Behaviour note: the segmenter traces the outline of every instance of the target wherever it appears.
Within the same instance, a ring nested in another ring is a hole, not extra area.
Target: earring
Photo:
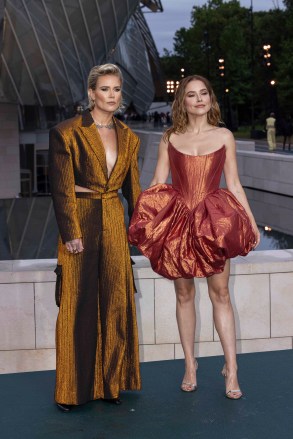
[[[94,99],[93,99],[89,96],[88,95],[89,102],[91,107],[94,107],[95,106],[95,102]]]

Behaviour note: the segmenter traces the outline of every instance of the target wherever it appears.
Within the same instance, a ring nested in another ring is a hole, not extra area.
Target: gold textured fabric
[[[118,159],[108,179],[104,147],[88,110],[82,115],[61,123],[50,131],[50,178],[55,211],[60,233],[58,253],[58,263],[62,271],[62,294],[56,329],[56,351],[57,355],[55,401],[65,404],[81,404],[93,399],[118,397],[121,390],[137,390],[141,388],[139,365],[138,340],[134,294],[134,281],[124,221],[124,210],[117,192],[120,187],[126,199],[131,213],[140,191],[137,158],[139,139],[126,125],[115,119],[118,142]],[[63,243],[82,236],[84,248],[82,253],[70,254]],[[97,191],[74,193],[74,184]]]
[[[227,259],[240,255],[245,255],[255,246],[255,237],[251,223],[244,208],[230,191],[226,189],[218,189],[226,157],[225,146],[209,154],[198,156],[189,155],[180,152],[169,142],[168,149],[172,179],[172,185],[160,184],[151,187],[140,195],[129,227],[129,240],[139,248],[144,255],[150,259],[153,270],[165,277],[170,279],[200,277],[206,277],[223,271]]]

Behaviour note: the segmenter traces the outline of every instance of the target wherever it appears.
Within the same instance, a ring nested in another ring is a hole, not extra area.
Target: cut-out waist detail
[[[117,191],[114,191],[110,192],[101,193],[97,192],[76,192],[76,198],[81,198],[100,199],[102,200],[107,199],[118,198],[118,193]]]
[[[103,199],[107,199],[114,198],[118,197],[118,190],[103,192],[94,191],[77,185],[75,185],[75,192],[76,198],[88,198]]]
[[[98,192],[84,187],[78,186],[80,185],[75,185],[75,192],[79,192],[79,193],[83,192],[88,193],[86,192],[94,193]]]

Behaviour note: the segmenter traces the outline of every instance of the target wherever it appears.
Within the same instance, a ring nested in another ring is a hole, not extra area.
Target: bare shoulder
[[[223,141],[225,141],[229,142],[234,141],[234,137],[232,132],[228,129],[224,127],[219,127],[217,130],[217,136],[220,136]]]
[[[166,133],[164,134],[163,135],[160,140],[160,144],[159,145],[160,149],[167,149],[170,139],[170,138]]]
[[[225,145],[226,149],[226,151],[233,150],[235,149],[235,139],[233,133],[228,129],[224,127],[220,127],[217,131],[217,135],[221,140],[221,144]]]

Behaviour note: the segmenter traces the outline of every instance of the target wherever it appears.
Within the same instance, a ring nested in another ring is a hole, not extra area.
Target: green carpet
[[[0,375],[0,439],[9,439],[166,439],[293,439],[293,350],[266,353],[244,354],[238,356],[240,384],[245,397],[238,401],[231,401],[224,397],[224,381],[220,373],[223,363],[223,357],[199,358],[198,382],[199,387],[197,392],[186,394],[179,389],[183,373],[183,360],[144,363],[141,365],[143,384],[143,390],[139,392],[123,392],[121,396],[123,403],[120,407],[97,401],[81,406],[66,414],[59,411],[53,402],[55,371]]]

